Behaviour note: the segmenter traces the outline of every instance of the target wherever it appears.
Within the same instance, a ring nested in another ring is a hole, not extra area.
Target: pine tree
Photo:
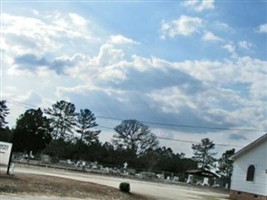
[[[215,145],[212,140],[208,139],[210,138],[205,138],[203,139],[202,139],[200,144],[194,144],[193,143],[192,148],[194,155],[192,158],[198,163],[199,167],[205,169],[210,169],[212,166],[213,168],[214,162],[217,160],[213,157],[218,153],[212,152],[211,152],[215,147]]]
[[[7,106],[6,107],[6,102],[7,101],[3,100],[1,101],[0,102],[0,129],[4,129],[6,124],[8,123],[5,121],[6,116],[9,114],[9,110]]]

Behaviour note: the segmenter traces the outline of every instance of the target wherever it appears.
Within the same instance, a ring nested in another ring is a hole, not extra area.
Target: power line
[[[168,140],[181,142],[185,143],[196,144],[200,142],[196,142],[187,140],[176,139],[170,138],[165,137],[157,136],[158,139]],[[230,147],[228,146],[233,147],[244,147],[242,146],[236,145],[226,144],[218,143],[213,143],[218,146]]]
[[[218,127],[201,126],[189,125],[181,124],[163,123],[155,122],[145,121],[141,121],[137,120],[140,122],[147,124],[149,124],[161,126],[165,126],[180,127],[185,128],[202,129],[208,129],[223,130],[227,130],[244,131],[264,131],[265,133],[265,130],[249,129],[240,129],[236,128]],[[112,117],[99,116],[95,116],[98,118],[107,119],[118,121],[123,121],[124,119]]]
[[[164,140],[168,140],[178,142],[180,142],[194,144],[198,144],[199,142],[190,141],[188,140],[176,139],[165,137],[159,136],[155,136],[159,139]],[[217,143],[213,143],[218,146],[229,147],[240,147],[240,148],[244,146],[235,145],[227,144]],[[114,130],[114,128],[109,127],[100,125],[97,127],[108,129]]]
[[[30,104],[25,103],[12,100],[10,101],[10,100],[6,102],[12,104],[13,104],[13,105],[26,108],[30,109],[37,108],[37,106]]]
[[[236,131],[253,132],[255,131],[260,132],[267,132],[267,130],[253,129],[232,128],[226,127],[220,127],[204,126],[200,126],[185,124],[164,123],[147,121],[141,121],[137,120],[142,123],[147,124],[161,126],[178,127],[182,128],[201,129],[220,130],[229,130]],[[18,105],[20,104],[24,106],[22,107],[29,108],[37,108],[37,106],[30,104],[20,102],[12,100],[11,103],[14,102],[13,104],[14,106],[14,103]],[[124,119],[115,117],[101,116],[96,116],[96,118],[112,120],[118,121],[122,121],[126,119]]]
[[[196,144],[200,142],[188,141],[190,140],[175,139],[166,137],[158,136],[156,137],[159,139],[164,140],[168,140],[177,142],[181,142],[185,143]],[[33,105],[19,102],[15,101],[11,101],[13,102],[8,102],[16,106],[23,107],[31,109],[34,107],[38,107]],[[160,123],[150,122],[141,121],[139,122],[150,124],[154,124],[168,126],[168,125],[177,126],[183,126],[185,125],[171,124]],[[96,118],[109,119],[107,120],[123,121],[123,119],[111,117],[97,116],[96,117]],[[236,145],[225,144],[219,143],[213,143],[218,146],[231,147],[240,147],[242,146]],[[98,125],[99,128],[110,129],[110,130],[114,130],[114,128],[106,126],[100,125]],[[196,126],[192,126],[196,128],[198,127]],[[186,127],[190,127],[188,126],[186,125]],[[232,130],[234,129],[229,129]],[[190,128],[192,128],[191,126]],[[32,107],[29,107],[30,106]]]

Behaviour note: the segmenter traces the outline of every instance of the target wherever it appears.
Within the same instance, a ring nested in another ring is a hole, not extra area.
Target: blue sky
[[[101,1],[72,1],[40,1],[36,3],[24,1],[3,1],[1,17],[2,36],[1,40],[2,60],[1,66],[2,73],[1,98],[7,100],[10,108],[9,125],[14,126],[17,117],[30,107],[38,107],[47,108],[57,101],[62,99],[73,102],[77,108],[88,108],[98,116],[122,119],[136,119],[141,121],[194,126],[192,127],[149,125],[156,136],[182,140],[199,141],[205,137],[209,137],[216,143],[244,146],[267,131],[267,57],[267,1],[212,1],[193,0],[191,1]],[[177,152],[185,152],[188,156],[192,153],[190,143],[160,140],[160,144],[170,146]],[[112,128],[121,122],[118,120],[97,118],[99,125]],[[109,141],[113,133],[111,129],[103,129],[99,139]],[[216,151],[221,152],[232,147],[218,147]],[[200,128],[211,127],[220,129]],[[232,130],[220,130],[226,128]],[[250,129],[255,131],[244,131]]]

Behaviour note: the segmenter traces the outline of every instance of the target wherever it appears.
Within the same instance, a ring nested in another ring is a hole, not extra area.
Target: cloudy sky
[[[16,119],[28,108],[47,108],[60,99],[75,103],[77,110],[87,108],[94,112],[102,131],[100,137],[101,141],[109,141],[113,133],[112,128],[120,123],[122,119],[135,119],[146,122],[157,136],[174,140],[160,139],[160,144],[169,146],[176,152],[182,152],[191,155],[191,142],[199,142],[202,138],[209,137],[218,145],[216,151],[221,152],[234,146],[238,149],[264,134],[267,130],[267,34],[266,1],[217,1],[213,0],[169,1],[68,1],[45,1],[39,0],[36,4],[31,1],[2,1],[1,25],[1,99],[7,100],[10,113],[7,119],[10,127],[14,127]],[[223,146],[219,144],[225,144],[230,146]]]

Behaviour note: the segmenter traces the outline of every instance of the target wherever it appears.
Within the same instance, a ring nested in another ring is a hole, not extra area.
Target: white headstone
[[[187,183],[193,183],[193,175],[188,175]]]
[[[202,186],[203,185],[204,186],[208,186],[209,184],[209,178],[205,177],[203,180]]]
[[[124,169],[127,169],[128,163],[126,161],[124,164]]]

